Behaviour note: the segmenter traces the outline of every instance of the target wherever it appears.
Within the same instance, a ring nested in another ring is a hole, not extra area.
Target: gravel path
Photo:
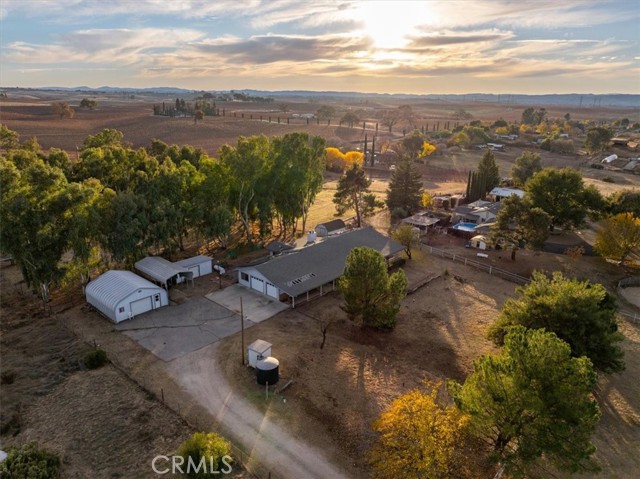
[[[216,362],[216,343],[177,359],[167,365],[168,372],[181,387],[201,405],[207,409],[221,425],[231,433],[233,440],[242,445],[246,451],[250,451],[251,457],[271,472],[272,477],[298,479],[337,479],[349,477],[328,459],[322,451],[294,437],[290,433],[233,391]]]

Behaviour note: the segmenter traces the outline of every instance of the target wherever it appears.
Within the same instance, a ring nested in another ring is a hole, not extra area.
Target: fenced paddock
[[[452,260],[463,264],[466,266],[470,266],[514,283],[521,285],[527,285],[531,280],[529,278],[507,271],[497,267],[480,262],[455,253],[448,252],[444,250],[425,245],[421,245],[421,249],[433,255]]]
[[[465,257],[465,256],[449,252],[444,250],[421,244],[421,249],[433,255],[451,260],[483,271],[489,274],[497,276],[505,280],[521,285],[525,285],[531,282],[531,279],[496,267]],[[618,288],[635,287],[640,287],[640,277],[634,277],[621,280],[618,284]],[[636,312],[621,309],[617,312],[626,319],[636,323],[640,320],[640,314]]]

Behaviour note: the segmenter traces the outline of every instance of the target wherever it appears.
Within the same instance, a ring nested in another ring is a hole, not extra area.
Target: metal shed
[[[270,356],[272,348],[272,344],[267,342],[263,340],[258,339],[252,343],[248,347],[248,361],[250,366],[255,368],[258,361]]]
[[[193,273],[193,278],[195,278],[209,274],[211,274],[213,270],[212,267],[212,258],[204,255],[199,255],[194,257],[188,258],[176,262],[173,264],[179,267],[184,268]]]
[[[336,219],[331,221],[319,224],[314,229],[316,233],[319,237],[326,237],[330,235],[338,234],[346,230],[346,226],[345,222],[341,219]]]
[[[135,263],[135,269],[151,280],[156,282],[163,287],[168,290],[169,285],[182,283],[186,280],[193,280],[194,275],[193,272],[186,268],[178,265],[160,257],[147,257]]]
[[[169,305],[167,292],[162,288],[139,276],[129,271],[109,270],[88,284],[85,289],[86,301],[108,318],[117,323],[134,317],[139,314]]]

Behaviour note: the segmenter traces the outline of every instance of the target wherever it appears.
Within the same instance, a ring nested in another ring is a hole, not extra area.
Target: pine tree
[[[397,168],[392,174],[387,192],[386,205],[393,214],[395,210],[403,214],[408,215],[420,209],[422,194],[422,179],[420,174],[416,169],[411,161],[405,159],[397,164]]]

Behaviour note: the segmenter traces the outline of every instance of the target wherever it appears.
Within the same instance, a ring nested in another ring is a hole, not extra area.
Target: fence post
[[[452,259],[455,263],[455,254],[453,254]]]
[[[492,266],[489,266],[489,274],[492,274]]]

